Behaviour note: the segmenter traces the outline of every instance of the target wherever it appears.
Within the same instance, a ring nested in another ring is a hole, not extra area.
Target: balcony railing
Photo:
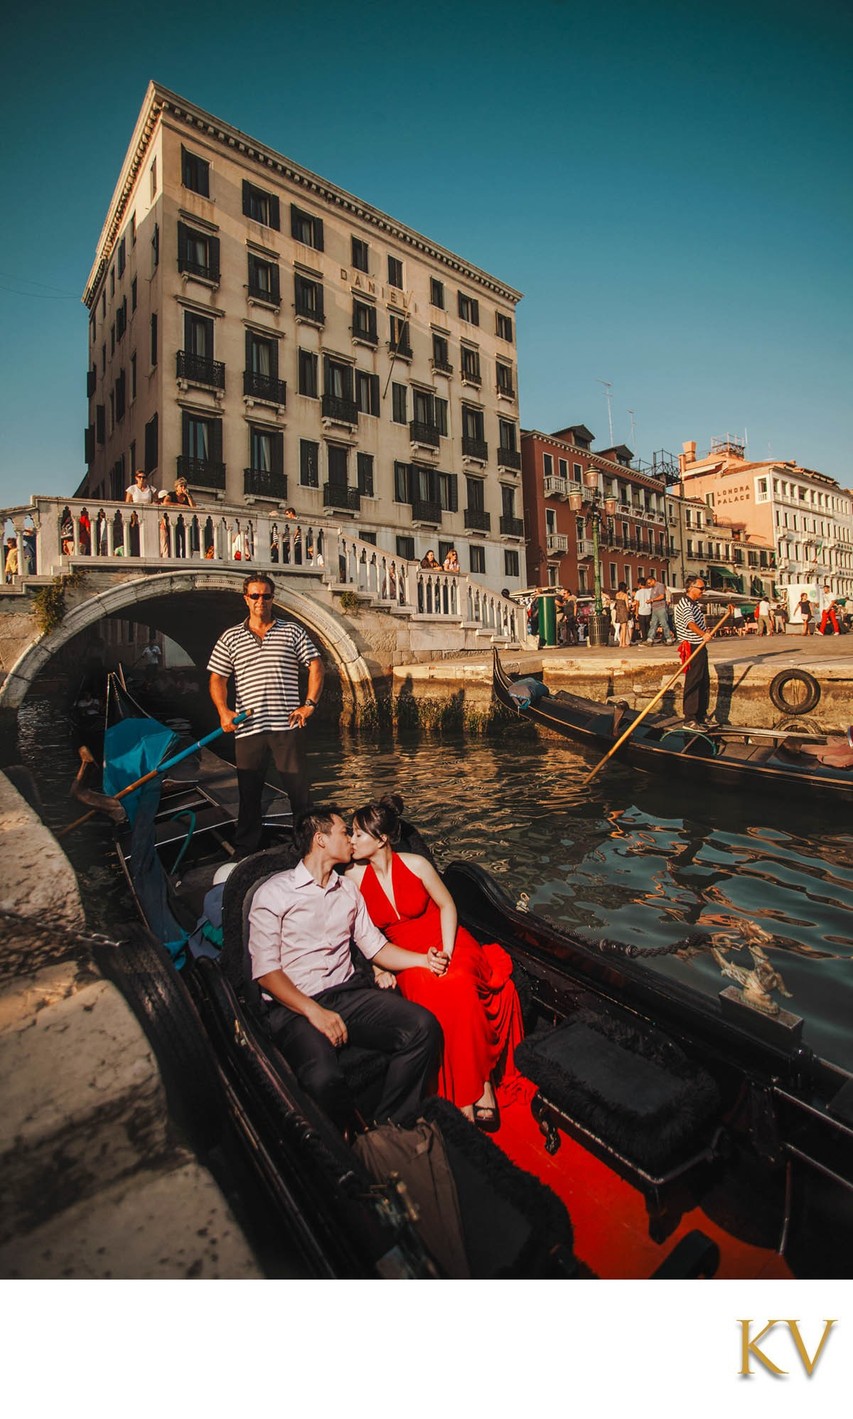
[[[431,360],[431,366],[434,371],[452,376],[454,367],[447,358],[440,357],[436,357]]]
[[[497,460],[499,466],[515,470],[521,470],[521,454],[519,451],[502,447],[498,447]]]
[[[461,369],[461,378],[463,382],[473,385],[479,388],[482,383],[480,371],[478,368],[467,367],[463,362]]]
[[[548,533],[546,539],[546,547],[549,554],[557,553],[562,554],[568,552],[568,538],[567,534],[553,533]]]
[[[568,498],[569,489],[567,480],[557,476],[549,475],[544,477],[544,492],[546,497],[553,497],[564,500]]]
[[[491,521],[490,514],[482,509],[470,508],[464,509],[464,528],[469,529],[486,532],[490,531]]]
[[[374,346],[378,346],[378,336],[376,328],[364,327],[353,325],[351,333],[353,339],[362,343]]]
[[[209,260],[205,262],[194,261],[188,257],[182,256],[179,262],[179,271],[217,284],[220,280],[220,269],[218,261],[214,262]]]
[[[485,462],[488,460],[488,444],[481,439],[462,435],[462,447],[463,455]]]
[[[323,499],[324,507],[355,512],[360,510],[360,494],[358,488],[342,484],[328,482],[323,485]]]
[[[520,538],[524,536],[524,526],[523,519],[509,515],[502,515],[500,518],[500,533],[505,536]]]
[[[274,377],[248,370],[244,370],[244,396],[251,397],[275,403],[284,407],[286,401],[286,383]]]
[[[190,383],[225,390],[225,364],[185,351],[177,351],[177,377]]]
[[[440,525],[442,517],[442,511],[440,502],[412,499],[412,521],[432,524],[436,526]]]
[[[410,433],[410,438],[413,443],[419,443],[437,449],[440,445],[440,433],[438,427],[430,423],[414,420],[409,423]]]
[[[392,341],[387,341],[387,347],[392,356],[394,356],[409,360],[413,359],[413,351],[411,345],[406,342],[402,342],[398,344]]]
[[[297,300],[295,303],[295,314],[297,319],[306,322],[319,326],[323,326],[325,322],[323,305],[313,306],[305,302]]]
[[[285,474],[260,469],[246,468],[244,472],[244,494],[281,500],[285,499],[287,495],[287,479]]]
[[[183,456],[177,456],[177,475],[186,479],[189,484],[211,489],[224,489],[226,484],[226,467],[224,463],[214,461]]]
[[[515,390],[511,383],[509,384],[503,384],[499,382],[496,385],[496,393],[500,396],[510,399],[515,399]]]
[[[358,408],[355,400],[342,398],[329,394],[323,394],[322,399],[322,415],[337,422],[357,425],[358,419]]]

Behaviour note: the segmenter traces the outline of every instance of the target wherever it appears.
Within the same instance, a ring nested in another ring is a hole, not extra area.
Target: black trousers
[[[428,1010],[403,998],[396,990],[384,990],[365,984],[363,976],[356,976],[342,985],[322,992],[314,998],[326,1009],[336,1011],[346,1023],[349,1043],[382,1051],[390,1056],[383,1094],[376,1111],[378,1121],[402,1123],[414,1120],[430,1079],[436,1069],[443,1036],[437,1020]],[[300,1083],[341,1129],[353,1119],[354,1102],[341,1067],[339,1053],[327,1038],[303,1017],[278,1004],[269,1010],[268,1023],[274,1038],[294,1070]]]
[[[683,697],[683,719],[702,721],[707,717],[710,697],[710,678],[707,647],[703,646],[686,670]]]
[[[262,797],[270,760],[274,763],[289,799],[294,819],[310,805],[310,790],[305,767],[304,731],[296,729],[288,731],[269,731],[236,738],[235,749],[239,797],[238,819],[235,835],[235,848],[242,856],[259,850],[262,834]]]

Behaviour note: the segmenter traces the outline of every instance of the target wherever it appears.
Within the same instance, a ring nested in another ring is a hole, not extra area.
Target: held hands
[[[397,985],[396,977],[393,972],[387,971],[374,966],[373,968],[374,980],[375,985],[380,989],[396,989]]]
[[[335,1048],[339,1048],[346,1044],[348,1038],[346,1026],[340,1015],[312,1002],[311,1007],[305,1011],[305,1016],[308,1020],[320,1033],[324,1035]]]
[[[430,948],[427,953],[426,963],[429,970],[437,976],[441,976],[445,974],[450,964],[450,956],[436,948]]]

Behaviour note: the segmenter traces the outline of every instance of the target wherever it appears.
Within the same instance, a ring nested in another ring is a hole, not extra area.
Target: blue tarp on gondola
[[[132,717],[119,720],[107,729],[104,742],[103,788],[105,793],[114,796],[140,778],[154,770],[169,754],[179,739],[176,733],[152,718]],[[141,791],[135,791],[121,800],[129,820],[133,822],[139,807]]]

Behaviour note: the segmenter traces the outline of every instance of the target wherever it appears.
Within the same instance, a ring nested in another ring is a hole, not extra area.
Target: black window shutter
[[[244,215],[250,215],[251,209],[250,195],[252,190],[252,185],[245,178],[242,183],[242,210]]]
[[[278,264],[271,264],[270,269],[270,289],[271,297],[277,304],[280,300],[280,276]]]
[[[295,239],[299,240],[299,222],[300,210],[295,204],[291,203],[291,236]]]
[[[315,250],[324,251],[324,226],[322,218],[314,218]]]
[[[475,299],[471,299],[471,319],[473,324],[479,325],[479,302]]]
[[[245,336],[245,370],[251,372],[253,367],[252,364],[252,355],[253,341],[254,337],[251,331],[247,330]]]
[[[222,419],[211,420],[210,437],[211,461],[221,463],[222,459]]]
[[[220,277],[220,238],[212,236],[208,238],[209,250],[209,271],[211,280],[219,281]]]
[[[379,375],[371,373],[368,377],[370,384],[370,411],[374,414],[378,415],[380,402],[379,381]]]
[[[277,196],[269,194],[269,204],[270,226],[276,230],[280,230],[280,202]]]
[[[458,475],[452,474],[448,476],[448,493],[449,511],[454,512],[458,511]]]
[[[283,471],[283,435],[279,432],[272,435],[271,460],[273,474],[280,475]]]

